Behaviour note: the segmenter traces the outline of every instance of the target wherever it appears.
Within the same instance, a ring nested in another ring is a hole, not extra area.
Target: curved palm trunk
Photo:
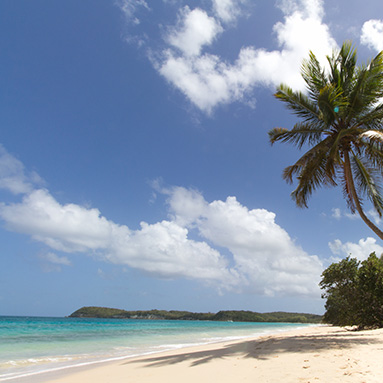
[[[344,156],[345,175],[346,181],[348,186],[353,200],[355,204],[356,209],[363,220],[367,225],[379,238],[383,240],[383,232],[375,225],[371,222],[365,214],[362,208],[356,191],[352,173],[349,155],[349,153],[345,151]]]

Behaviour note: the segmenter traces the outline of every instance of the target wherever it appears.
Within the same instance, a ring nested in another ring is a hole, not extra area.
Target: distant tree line
[[[222,321],[245,322],[277,322],[300,323],[320,323],[323,316],[312,314],[279,312],[265,313],[260,313],[249,311],[220,311],[217,313],[197,313],[185,311],[172,311],[160,310],[138,311],[128,311],[119,309],[100,307],[83,307],[70,315],[70,317],[77,318],[104,318],[127,319],[140,319],[163,320],[199,320]]]

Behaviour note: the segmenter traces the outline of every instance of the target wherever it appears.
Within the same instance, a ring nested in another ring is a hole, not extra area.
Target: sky
[[[349,255],[363,260],[372,252],[383,253],[383,244],[358,217],[349,213],[340,188],[320,189],[310,199],[308,209],[298,209],[289,194],[295,189],[281,178],[282,170],[300,157],[299,149],[285,144],[269,145],[268,131],[275,127],[291,128],[297,120],[272,94],[281,82],[304,92],[299,66],[312,50],[321,62],[346,40],[354,42],[360,63],[365,63],[383,49],[383,3],[379,0],[354,1],[304,0],[33,0],[1,0],[0,13],[0,315],[66,316],[83,306],[100,306],[136,310],[164,309],[209,312],[224,310],[278,311],[324,313],[324,304],[318,284],[325,267]],[[365,209],[376,224],[383,224],[366,202]]]

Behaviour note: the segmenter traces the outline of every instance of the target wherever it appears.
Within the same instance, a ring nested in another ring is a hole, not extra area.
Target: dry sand
[[[68,374],[49,378],[40,376],[38,382],[63,383],[181,383],[231,383],[235,382],[272,383],[322,382],[326,383],[341,382],[356,382],[360,383],[383,382],[383,329],[359,332],[351,331],[336,327],[322,326],[307,328],[249,340],[195,347],[132,359],[128,359],[81,370],[74,369]]]

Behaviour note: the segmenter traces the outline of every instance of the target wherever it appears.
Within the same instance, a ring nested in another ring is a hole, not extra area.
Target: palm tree
[[[356,51],[350,42],[345,42],[340,50],[327,57],[328,67],[322,67],[314,54],[310,52],[309,59],[303,62],[301,73],[307,88],[307,93],[297,92],[282,83],[274,96],[285,103],[290,110],[300,118],[300,122],[296,123],[291,130],[283,128],[274,128],[268,133],[272,144],[278,141],[292,143],[300,149],[304,146],[310,148],[295,164],[286,168],[283,173],[283,178],[291,184],[295,175],[298,181],[298,186],[291,194],[298,207],[307,207],[308,198],[319,186],[337,186],[339,179],[343,189],[344,196],[352,213],[358,212],[360,216],[379,238],[383,239],[383,232],[367,217],[362,208],[364,199],[368,198],[381,218],[383,211],[383,202],[381,186],[383,171],[383,50],[367,65],[357,66],[357,58]]]

